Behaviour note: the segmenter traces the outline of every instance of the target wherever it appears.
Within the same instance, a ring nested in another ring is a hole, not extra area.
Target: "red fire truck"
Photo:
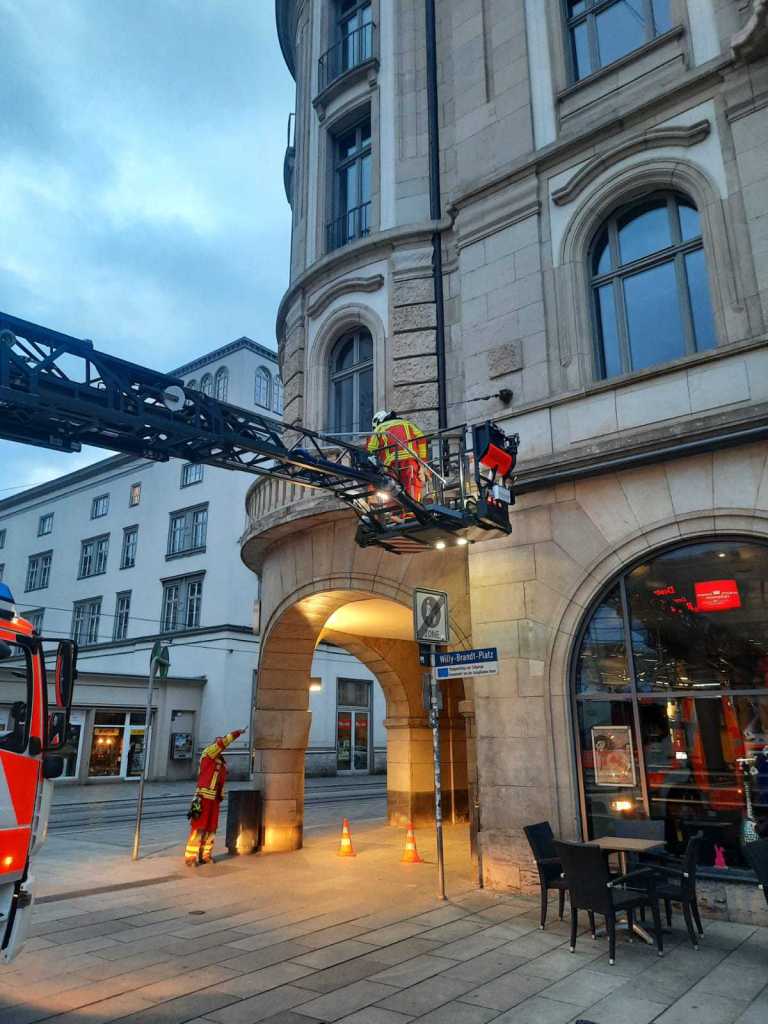
[[[31,859],[45,841],[54,779],[62,773],[75,673],[76,645],[70,640],[57,641],[54,686],[49,694],[45,663],[44,638],[37,635],[31,623],[17,616],[12,595],[7,585],[0,583],[0,961],[10,961],[21,946],[29,924],[34,888],[30,869]]]

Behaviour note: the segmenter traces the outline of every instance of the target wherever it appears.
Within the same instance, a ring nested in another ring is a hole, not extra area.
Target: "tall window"
[[[371,186],[371,122],[369,114],[353,127],[337,135],[333,141],[334,164],[333,183],[333,216],[326,230],[326,249],[331,251],[369,234],[370,228]]]
[[[78,577],[83,578],[105,573],[107,567],[109,540],[109,534],[89,539],[81,542],[81,551],[79,565]]]
[[[215,380],[214,391],[216,399],[222,401],[226,401],[228,396],[228,389],[229,375],[226,367],[220,367],[215,374]]]
[[[140,504],[141,496],[141,482],[136,482],[131,485],[129,493],[129,507],[135,507]]]
[[[273,408],[276,414],[282,415],[284,410],[284,394],[283,385],[279,377],[276,377],[274,381],[274,397]]]
[[[581,79],[610,64],[672,28],[671,0],[565,0],[567,23],[570,41],[574,78]]]
[[[0,529],[0,549],[4,548],[5,546],[7,531],[4,527],[3,529]]]
[[[204,551],[206,544],[208,505],[185,509],[170,514],[167,557]]]
[[[93,498],[91,508],[91,519],[103,517],[107,515],[109,511],[109,494],[107,493]]]
[[[54,514],[52,513],[49,513],[39,516],[37,536],[44,536],[52,533]]]
[[[181,629],[197,628],[200,624],[203,579],[201,575],[192,577],[182,577],[167,581],[163,585],[163,599],[161,617],[161,632],[169,632]]]
[[[255,377],[255,383],[254,398],[255,404],[267,409],[271,408],[272,377],[268,370],[263,367],[259,367],[256,372]]]
[[[131,526],[124,529],[121,555],[120,568],[125,569],[134,567],[136,563],[136,559],[138,539],[138,526]]]
[[[115,613],[113,627],[113,640],[119,640],[125,639],[127,635],[130,612],[131,594],[130,590],[116,594]]]
[[[334,347],[331,359],[331,375],[330,414],[331,430],[337,433],[356,433],[370,430],[373,411],[373,346],[370,332],[365,328],[360,328],[355,332],[342,336]]]
[[[98,643],[99,639],[99,628],[101,609],[101,597],[77,602],[73,605],[72,638],[79,646],[86,646]]]
[[[186,387],[192,390],[198,390],[198,383],[196,379],[192,378],[187,382]]]
[[[23,617],[32,624],[33,628],[40,635],[42,632],[44,618],[45,608],[36,608],[38,609],[27,610],[22,613]]]
[[[319,87],[322,91],[333,81],[348,71],[371,59],[374,52],[373,37],[374,29],[370,0],[336,0],[335,42],[319,60]]]
[[[755,838],[754,824],[768,813],[768,546],[734,539],[715,539],[685,544],[663,552],[625,571],[591,610],[580,634],[573,664],[573,689],[584,824],[589,838],[622,833],[622,821],[647,818],[664,821],[667,846],[674,853],[681,853],[692,833],[704,832],[701,861],[705,866],[744,867],[743,845]]]
[[[30,556],[29,555],[25,587],[26,592],[47,588],[49,584],[53,551],[48,551]]]
[[[210,396],[213,391],[213,379],[210,373],[207,373],[202,376],[200,383],[200,390],[202,394]]]
[[[716,347],[716,339],[699,214],[690,200],[671,194],[656,194],[618,210],[596,235],[591,257],[592,286],[598,337],[597,359],[600,376],[610,377],[666,362],[691,353]]]
[[[203,479],[204,471],[204,467],[202,463],[187,463],[182,466],[180,487],[185,487],[200,483]]]

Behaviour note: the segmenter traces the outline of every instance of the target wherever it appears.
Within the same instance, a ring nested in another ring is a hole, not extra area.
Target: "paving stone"
[[[492,922],[472,920],[468,918],[459,920],[448,923],[423,933],[424,938],[446,943],[467,937],[489,927]]]
[[[210,1016],[212,1011],[216,1011],[233,1001],[233,996],[207,991],[201,991],[159,1004],[151,1009],[145,1009],[121,1018],[122,1024],[187,1024],[192,1014]]]
[[[356,938],[366,931],[364,927],[348,924],[334,926],[303,934],[300,940],[301,944],[311,949],[316,949],[335,944],[347,939]]]
[[[588,1008],[588,1015],[591,1024],[615,1024],[620,1021],[624,1024],[649,1024],[667,1009],[665,1004],[633,996],[623,995],[620,988]]]
[[[748,1009],[748,1003],[717,996],[710,993],[701,992],[697,994],[686,993],[662,1014],[656,1018],[657,1024],[689,1024],[694,1021],[698,1024],[731,1024]]]
[[[419,1024],[484,1024],[497,1016],[496,1011],[482,1006],[474,1006],[456,1001],[452,1001],[437,1008],[419,1018]]]
[[[206,1015],[220,1024],[250,1024],[267,1019],[284,1010],[289,1010],[312,999],[312,992],[289,985],[285,985],[237,1002],[232,1002],[232,996],[220,998],[229,998],[230,1005],[219,1004],[224,1008],[204,1011]]]
[[[592,951],[591,954],[578,952],[572,953],[567,949],[558,948],[533,959],[523,961],[519,969],[521,973],[541,977],[553,981],[564,978],[586,967],[591,967],[594,959],[600,955],[600,951]]]
[[[334,966],[321,971],[314,971],[306,967],[302,968],[308,976],[298,979],[297,984],[301,987],[320,993],[326,993],[379,973],[386,967],[381,961],[372,957],[363,956]],[[301,965],[291,964],[293,968]]]
[[[391,966],[372,976],[372,980],[381,982],[399,988],[408,987],[435,975],[447,970],[452,962],[439,956],[425,955],[412,958],[398,965]]]
[[[384,964],[395,964],[400,963],[412,957],[439,951],[442,943],[416,936],[388,946],[376,948],[373,954],[374,958]]]
[[[467,938],[441,946],[439,950],[439,956],[461,961],[467,960],[504,945],[509,941],[508,937],[500,936],[496,934],[489,934],[491,930],[487,929]]]
[[[761,964],[754,964],[746,971],[743,963],[737,962],[731,963],[729,958],[720,963],[698,983],[691,994],[710,993],[723,997],[739,1000],[753,1000],[768,983],[768,956]]]
[[[332,966],[350,959],[368,954],[375,954],[377,950],[374,945],[356,940],[349,940],[315,951],[306,951],[302,954],[293,954],[291,958],[298,963],[319,969]]]
[[[413,921],[405,921],[366,933],[360,939],[373,945],[384,946],[399,942],[429,930],[429,924],[419,924]]]
[[[448,979],[440,975],[419,983],[384,1000],[380,1004],[383,1008],[417,1017],[455,999],[473,987],[474,983],[458,979]]]
[[[300,979],[304,981],[308,980],[305,976],[314,974],[313,969],[290,962],[285,962],[272,965],[253,972],[242,974],[216,984],[216,990],[243,998],[248,996],[255,995],[286,984],[296,982]]]
[[[549,982],[545,979],[513,971],[500,976],[462,997],[462,1001],[484,1006],[501,1011],[507,1010],[547,987]]]
[[[323,951],[312,954],[304,947],[292,941],[275,945],[256,951],[243,954],[238,949],[230,950],[235,955],[220,959],[216,962],[224,962],[227,967],[245,973],[298,957],[301,954],[313,955],[319,957]],[[315,965],[303,963],[306,967]]]
[[[564,1024],[568,1021],[575,1019],[572,1006],[536,995],[518,1004],[512,1009],[494,1018],[494,1024]],[[613,1024],[628,1024],[628,1022],[614,1020]]]
[[[375,1006],[368,1006],[352,1014],[341,1019],[337,1024],[406,1024],[413,1019],[412,1017],[381,1008],[383,1007]]]
[[[626,979],[619,975],[612,977],[606,974],[585,969],[561,980],[548,988],[545,997],[584,1008],[590,1006],[614,990],[625,984]]]
[[[362,980],[321,996],[302,1005],[301,1013],[325,1021],[334,1021],[355,1011],[379,1001],[392,993],[393,989],[389,986],[369,980]]]

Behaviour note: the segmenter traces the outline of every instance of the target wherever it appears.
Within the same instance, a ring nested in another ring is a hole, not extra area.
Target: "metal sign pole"
[[[139,782],[137,801],[137,814],[131,859],[136,861],[139,857],[145,781],[148,773],[152,718],[152,700],[156,662],[154,650],[150,659],[150,669],[148,678],[145,720],[144,753],[144,761]]]
[[[430,672],[430,709],[429,714],[432,731],[434,768],[435,816],[436,842],[438,870],[438,895],[441,900],[446,900],[442,812],[441,761],[441,751],[439,721],[439,711],[440,697],[438,684],[434,674]],[[430,661],[435,661],[431,656]]]

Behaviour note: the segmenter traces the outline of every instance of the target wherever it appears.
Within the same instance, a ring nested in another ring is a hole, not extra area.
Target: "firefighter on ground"
[[[421,463],[426,462],[428,453],[427,440],[418,426],[390,411],[382,410],[374,414],[372,421],[373,431],[368,441],[367,448],[369,455],[376,456],[386,469],[393,473],[410,497],[420,502],[426,474],[424,467]]]
[[[205,748],[201,756],[196,789],[188,815],[191,828],[185,851],[185,862],[188,867],[199,863],[210,863],[216,830],[218,826],[219,810],[227,774],[227,767],[222,755],[224,750],[246,730],[239,729],[217,738],[211,745]]]

